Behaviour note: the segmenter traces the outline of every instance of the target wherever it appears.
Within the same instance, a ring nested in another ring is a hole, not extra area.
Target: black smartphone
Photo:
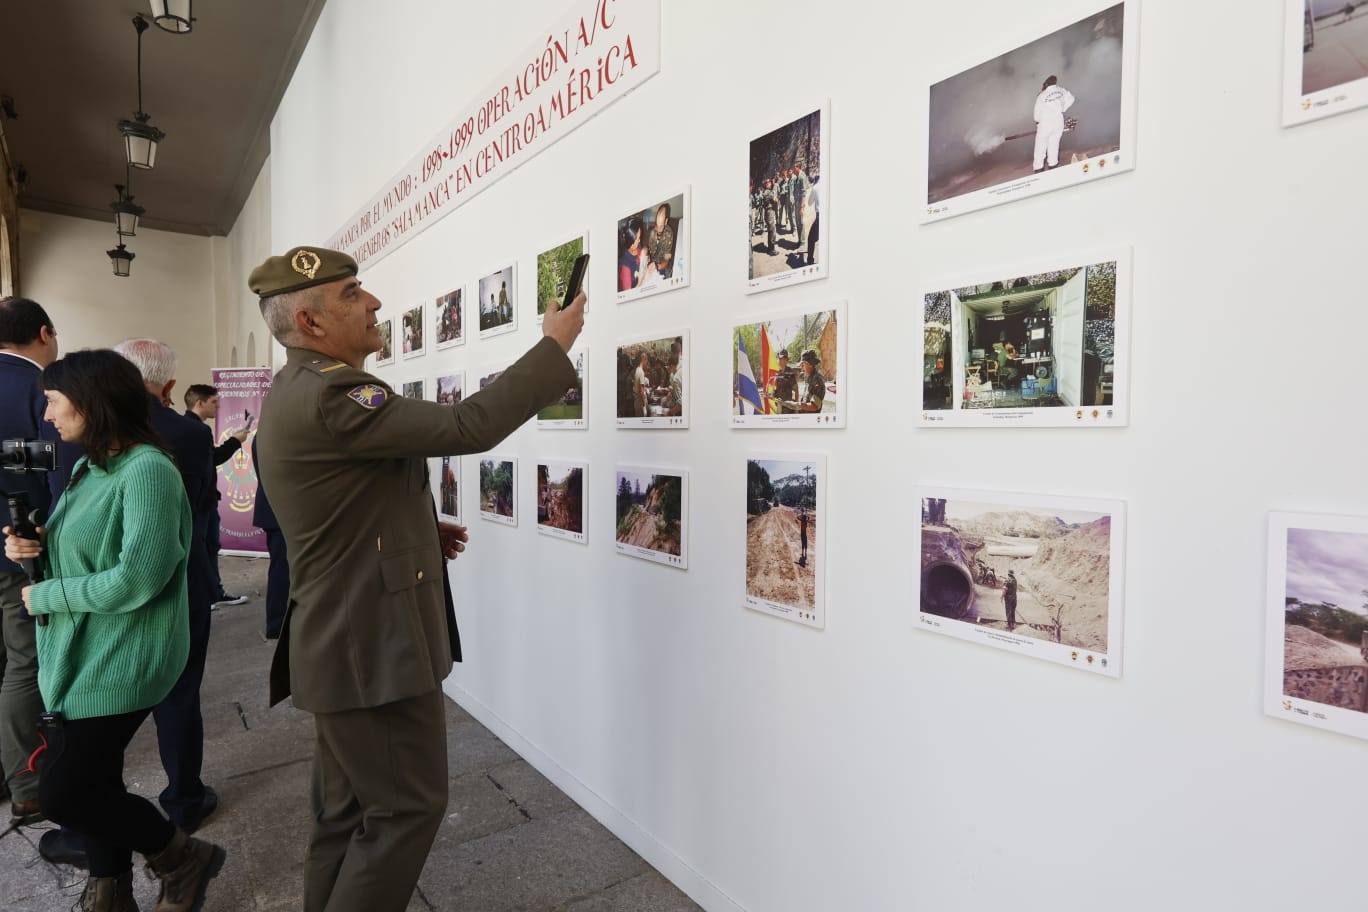
[[[567,285],[563,300],[560,305],[562,309],[568,308],[580,293],[590,257],[587,252],[577,257],[573,267],[570,279]]]

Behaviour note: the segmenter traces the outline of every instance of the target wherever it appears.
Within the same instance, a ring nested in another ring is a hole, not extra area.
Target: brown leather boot
[[[187,836],[183,831],[177,829],[169,847],[148,859],[148,871],[161,881],[161,888],[155,912],[198,912],[201,908],[208,882],[220,872],[226,859],[226,851],[220,846]]]
[[[132,883],[132,875],[131,871],[116,877],[89,877],[80,899],[79,912],[140,912],[133,894]]]

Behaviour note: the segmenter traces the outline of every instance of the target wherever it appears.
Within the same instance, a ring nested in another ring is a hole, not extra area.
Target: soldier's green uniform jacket
[[[801,172],[791,179],[790,184],[790,194],[795,208],[803,205],[810,185],[806,176]]]
[[[673,254],[675,241],[673,227],[667,222],[663,229],[657,232],[653,223],[647,243],[648,258],[658,266]],[[672,259],[665,269],[672,270],[674,265]]]
[[[426,457],[485,452],[576,384],[576,371],[556,341],[545,337],[494,383],[455,406],[401,397],[375,376],[309,350],[292,348],[263,405],[258,436],[261,476],[289,547],[291,603],[271,668],[271,704],[292,694],[296,706],[318,714],[383,705],[436,690],[460,656],[460,645],[428,481]]]
[[[779,198],[773,189],[769,189],[762,192],[761,197],[761,203],[764,210],[764,217],[767,224],[777,221],[777,215],[779,207]]]

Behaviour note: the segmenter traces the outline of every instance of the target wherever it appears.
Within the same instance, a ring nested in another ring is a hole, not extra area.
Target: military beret
[[[252,271],[248,280],[249,290],[263,298],[283,294],[338,280],[358,273],[358,265],[352,257],[342,252],[321,247],[297,246],[279,256],[272,256]]]

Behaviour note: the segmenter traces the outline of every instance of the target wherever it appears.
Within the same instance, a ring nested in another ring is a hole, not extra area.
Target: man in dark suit
[[[217,518],[217,503],[221,498],[215,477],[211,481],[215,503],[215,514],[206,527],[205,539],[210,571],[211,602],[215,605],[237,605],[247,602],[247,596],[226,593],[223,589],[219,570],[220,528]],[[219,399],[216,388],[207,384],[192,384],[186,391],[184,398],[186,406],[185,417],[200,423],[212,422],[217,418]],[[235,429],[222,443],[214,445],[211,430],[212,462],[213,467],[221,465],[234,455],[243,445],[249,432],[247,428]]]
[[[266,533],[269,559],[266,605],[265,636],[267,640],[278,640],[289,602],[289,568],[284,537],[267,496],[265,487],[258,473],[258,483],[253,512],[253,523]],[[257,439],[253,437],[251,445],[251,455],[254,466],[258,465]]]
[[[37,684],[37,655],[35,625],[23,610],[20,592],[29,582],[21,567],[0,555],[0,692],[0,765],[6,778],[27,764],[27,758],[39,745],[37,721],[44,708]],[[59,356],[55,328],[42,306],[27,298],[7,297],[0,300],[0,403],[0,439],[55,437],[49,424],[46,436],[42,433],[46,403],[41,384],[41,371]],[[41,475],[0,472],[0,495],[25,494],[31,506],[47,515],[52,504],[47,481]],[[37,776],[22,774],[10,781],[12,818],[31,822],[40,819]],[[0,525],[9,526],[10,520],[7,509],[0,509]]]
[[[191,649],[184,671],[169,695],[154,710],[161,759],[169,781],[159,801],[172,821],[187,833],[193,833],[217,807],[219,797],[200,779],[203,757],[203,725],[200,703],[200,693],[210,634],[211,578],[208,565],[208,551],[204,544],[205,531],[216,513],[215,476],[212,460],[212,434],[202,422],[188,419],[165,405],[175,381],[176,357],[170,347],[154,339],[137,339],[120,343],[114,349],[137,366],[149,391],[151,424],[172,451],[180,470],[195,522],[187,573]]]

